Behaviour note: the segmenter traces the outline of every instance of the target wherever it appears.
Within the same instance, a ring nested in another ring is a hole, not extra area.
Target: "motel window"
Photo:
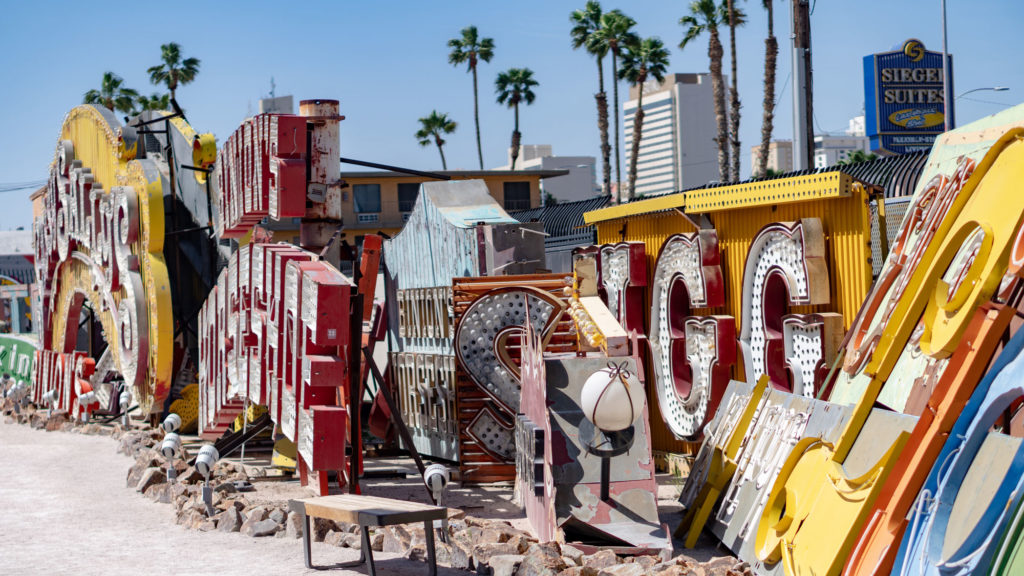
[[[420,183],[398,183],[398,204],[400,212],[409,212],[413,211],[420,187]]]
[[[381,212],[380,184],[357,184],[353,186],[354,208],[356,213],[377,213]]]
[[[530,209],[530,186],[529,182],[506,182],[503,184],[504,196],[504,208],[508,210]]]

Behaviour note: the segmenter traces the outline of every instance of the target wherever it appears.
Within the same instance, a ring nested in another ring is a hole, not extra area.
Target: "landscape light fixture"
[[[432,495],[435,505],[445,507],[445,490],[451,479],[451,475],[449,470],[446,466],[436,463],[425,468],[423,475],[424,483]],[[434,529],[440,529],[439,533],[443,542],[447,542],[447,532],[448,534],[447,517],[439,521],[435,520]]]
[[[170,413],[164,420],[162,424],[162,429],[167,433],[172,433],[176,432],[180,429],[181,423],[181,419],[179,415],[175,413]]]
[[[83,423],[88,422],[88,413],[85,409],[85,407],[96,402],[97,401],[95,392],[91,390],[83,394],[78,397],[79,404],[82,410],[81,413],[81,419]]]
[[[52,413],[53,405],[56,403],[58,394],[56,389],[52,389],[42,395],[41,402],[47,405],[47,416],[49,417]]]
[[[132,399],[131,391],[126,384],[122,384],[119,395],[119,406],[121,414],[123,427],[128,427],[128,409],[131,403]]]
[[[174,483],[178,474],[174,465],[175,461],[175,456],[180,453],[182,446],[180,436],[175,432],[167,432],[161,444],[160,451],[163,456],[167,459],[167,471],[166,475],[169,483]]]
[[[210,487],[209,480],[213,467],[219,459],[219,453],[213,444],[204,444],[199,451],[195,463],[195,468],[204,478],[204,484],[202,488],[202,498],[207,507],[208,516],[213,516],[216,512],[213,506],[212,497],[212,488]]]

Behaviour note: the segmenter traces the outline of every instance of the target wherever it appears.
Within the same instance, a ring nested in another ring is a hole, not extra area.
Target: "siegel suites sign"
[[[870,139],[872,150],[897,154],[930,149],[937,135],[944,130],[946,96],[943,87],[944,72],[941,52],[926,51],[921,41],[909,39],[897,50],[864,56],[866,131]],[[952,71],[952,60],[950,55],[950,67]]]

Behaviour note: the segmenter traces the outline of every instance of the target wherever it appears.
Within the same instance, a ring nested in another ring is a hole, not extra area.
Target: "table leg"
[[[309,516],[303,512],[302,514],[304,523],[303,540],[305,565],[308,570],[313,568],[311,557],[311,543],[312,539],[311,530],[311,521]]]
[[[370,576],[375,576],[375,566],[372,554],[371,542],[369,534],[369,526],[362,526],[361,561],[365,561],[368,566],[368,571]]]
[[[432,519],[424,522],[424,528],[427,552],[428,570],[429,576],[436,576],[437,572],[436,556],[434,534],[434,528]]]

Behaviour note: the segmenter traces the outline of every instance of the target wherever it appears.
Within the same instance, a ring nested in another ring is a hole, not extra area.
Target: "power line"
[[[38,181],[9,183],[0,183],[0,193],[12,192],[21,190],[34,189],[38,188],[46,184],[47,180],[42,180]]]
[[[1004,107],[1009,107],[1014,104],[1009,104],[1001,102],[991,101],[972,98],[962,97],[958,99],[967,100],[973,102],[983,103],[988,104],[996,105]]]

